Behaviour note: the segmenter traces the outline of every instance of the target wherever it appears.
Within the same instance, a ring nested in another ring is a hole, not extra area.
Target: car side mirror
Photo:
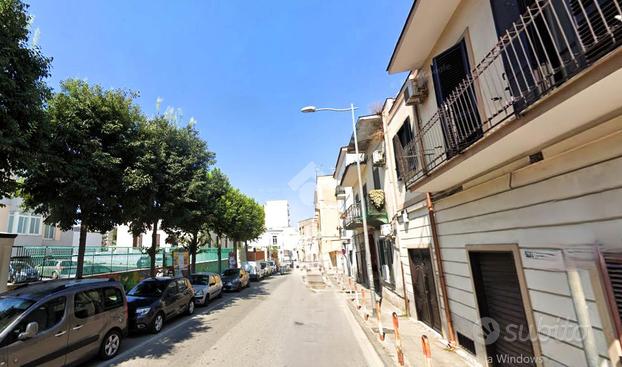
[[[240,278],[243,278],[243,274],[240,274]]]
[[[209,286],[213,286],[216,285],[216,282],[213,282],[209,283]]]
[[[24,340],[29,339],[35,336],[38,332],[38,323],[36,322],[31,322],[29,323],[28,323],[24,332],[22,332],[18,335],[18,339],[20,340]]]

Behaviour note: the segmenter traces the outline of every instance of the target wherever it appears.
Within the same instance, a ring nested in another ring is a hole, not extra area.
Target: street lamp
[[[313,106],[308,106],[301,108],[301,112],[306,113],[310,113],[320,111],[345,112],[351,112],[352,124],[355,149],[357,170],[359,186],[359,191],[361,206],[361,211],[363,227],[365,248],[366,254],[365,258],[371,296],[372,305],[372,309],[375,309],[375,294],[374,277],[371,262],[371,254],[370,247],[367,224],[367,207],[363,189],[362,175],[360,166],[358,142],[356,128],[355,110],[358,108],[351,104],[349,108],[320,108]]]

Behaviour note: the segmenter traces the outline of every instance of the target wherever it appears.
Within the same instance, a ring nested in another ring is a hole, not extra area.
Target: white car
[[[260,262],[256,261],[250,261],[242,263],[242,268],[248,272],[251,280],[259,280],[264,277],[266,276],[266,274],[265,269],[262,269]]]
[[[213,299],[222,295],[223,284],[220,275],[214,273],[204,272],[202,273],[194,273],[189,276],[189,279],[194,291],[194,303],[197,305],[204,305]]]

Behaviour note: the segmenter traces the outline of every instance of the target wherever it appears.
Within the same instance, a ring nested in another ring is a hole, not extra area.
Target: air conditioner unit
[[[377,150],[372,153],[372,164],[376,166],[383,166],[385,163],[385,156],[384,151],[380,150]]]
[[[425,79],[421,77],[416,78],[410,78],[406,81],[405,85],[404,94],[405,104],[408,105],[422,104],[425,100],[428,94],[427,85],[426,87]]]
[[[393,232],[392,225],[390,224],[382,224],[380,227],[381,237],[386,237],[391,236]]]

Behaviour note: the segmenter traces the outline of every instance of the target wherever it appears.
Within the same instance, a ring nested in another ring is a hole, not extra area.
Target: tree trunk
[[[82,279],[83,277],[84,259],[85,255],[86,241],[87,237],[88,229],[86,225],[81,223],[80,228],[78,254],[76,272],[76,279]]]
[[[222,254],[220,242],[220,237],[218,234],[216,237],[217,254],[218,262],[218,274],[222,274]]]
[[[193,235],[190,247],[191,263],[191,273],[197,272],[196,271],[196,256],[198,244],[198,235],[197,233],[193,234]]]
[[[248,243],[249,242],[245,241],[245,261],[249,262],[248,261]]]
[[[234,255],[236,267],[239,267],[238,258],[238,253],[237,255],[238,247],[238,241],[234,241]]]
[[[150,273],[151,277],[155,277],[156,275],[156,258],[157,232],[158,220],[156,220],[153,224],[152,238],[152,242],[151,247],[149,251],[150,259]]]

